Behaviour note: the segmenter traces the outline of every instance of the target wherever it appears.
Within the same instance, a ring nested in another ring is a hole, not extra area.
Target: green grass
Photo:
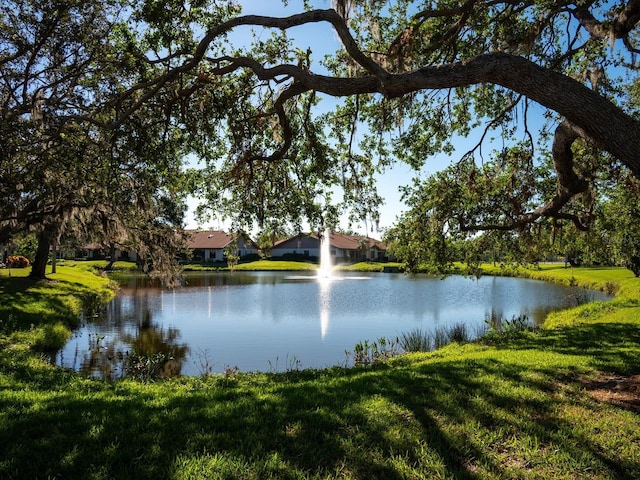
[[[308,271],[315,270],[319,267],[318,263],[295,261],[273,260],[259,260],[254,262],[240,263],[234,267],[234,270],[243,271]],[[394,262],[360,262],[355,264],[335,266],[337,270],[367,272],[381,272],[387,267],[401,268],[402,264]],[[223,266],[188,264],[183,266],[185,271],[228,271],[229,267]]]
[[[301,271],[316,270],[319,266],[314,263],[301,262],[295,261],[283,261],[261,260],[251,262],[238,264],[235,268],[235,270],[242,271]]]
[[[396,269],[402,271],[403,267],[403,263],[393,262],[359,262],[354,264],[348,265],[338,265],[338,270],[350,271],[365,272],[383,272],[385,268]]]
[[[240,263],[234,267],[234,270],[243,271],[310,271],[315,270],[319,267],[319,263],[296,261],[274,260],[264,259],[245,263]],[[403,270],[403,264],[395,262],[357,262],[359,263],[340,265],[336,266],[337,270],[347,271],[368,272],[382,272],[387,267]],[[183,269],[188,272],[227,271],[231,269],[224,264],[215,265],[199,264],[184,264]],[[75,266],[83,265],[90,266],[98,270],[103,270],[107,263],[106,261],[68,261],[62,261],[62,265]],[[113,270],[117,272],[132,272],[137,270],[138,268],[134,262],[119,262],[114,263]]]
[[[611,294],[617,293],[617,288],[622,287],[628,280],[635,279],[631,271],[621,267],[590,267],[578,268],[566,267],[562,264],[552,263],[554,264],[541,264],[535,268],[526,268],[519,266],[495,266],[488,264],[482,265],[482,270],[486,273],[491,275],[514,276],[558,283],[568,286],[577,286],[597,290],[601,290]]]
[[[318,264],[307,262],[291,261],[269,260],[258,260],[250,262],[237,264],[233,269],[239,271],[308,271],[318,269]],[[209,271],[228,271],[233,270],[224,264],[218,265],[213,265],[187,264],[183,266],[184,271],[200,271],[204,272]]]
[[[290,371],[276,374],[235,374],[144,383],[125,380],[112,383],[84,377],[52,367],[15,335],[0,335],[0,478],[147,478],[192,479],[199,478],[276,479],[506,479],[640,479],[640,418],[638,404],[602,401],[590,395],[604,373],[617,376],[640,374],[640,281],[619,269],[575,269],[570,274],[547,266],[522,275],[550,275],[554,281],[592,282],[600,288],[612,283],[619,284],[617,299],[607,303],[588,304],[550,317],[548,328],[524,333],[509,343],[491,347],[478,342],[451,344],[435,352],[410,354],[365,368]],[[57,282],[82,292],[86,285],[105,281],[85,271],[77,278]],[[0,279],[0,287],[11,296],[33,294],[12,284],[15,277]]]
[[[11,316],[23,327],[46,324],[58,321],[67,321],[72,326],[77,323],[77,317],[83,309],[103,303],[112,298],[114,294],[114,284],[107,276],[94,275],[94,265],[82,263],[67,266],[59,265],[55,274],[48,273],[48,280],[40,281],[29,278],[30,269],[0,269],[0,320],[6,320]],[[48,272],[52,271],[49,265]]]

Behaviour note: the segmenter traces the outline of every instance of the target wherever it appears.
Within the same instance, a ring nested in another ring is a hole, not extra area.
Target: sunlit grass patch
[[[0,335],[12,336],[12,341],[29,345],[37,352],[54,352],[61,348],[71,335],[71,329],[79,324],[81,312],[98,308],[114,296],[114,283],[106,277],[94,274],[93,268],[88,265],[79,266],[57,266],[57,274],[48,273],[48,280],[35,280],[28,277],[28,269],[22,269],[19,276],[14,276],[13,269],[10,277],[5,270],[0,278]]]
[[[555,263],[549,264],[542,263],[537,266],[526,268],[522,266],[482,264],[482,271],[488,274],[493,275],[515,276],[540,280],[571,286],[576,286],[596,290],[600,290],[610,294],[616,294],[619,287],[622,283],[634,279],[633,273],[628,269],[621,267],[566,267],[562,264]]]
[[[4,277],[9,278],[23,278],[28,277],[31,271],[30,267],[25,268],[0,268],[0,279]]]
[[[315,270],[318,268],[318,264],[297,261],[263,260],[259,260],[253,262],[236,264],[235,270],[244,271],[300,271]]]
[[[358,262],[358,263],[347,265],[338,265],[336,268],[339,270],[347,271],[368,272],[381,272],[385,271],[385,269],[393,271],[401,272],[404,268],[404,264],[396,262]]]

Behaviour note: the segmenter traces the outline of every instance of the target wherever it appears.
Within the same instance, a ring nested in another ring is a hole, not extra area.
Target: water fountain
[[[332,267],[330,245],[330,229],[326,228],[325,229],[322,236],[320,239],[320,264],[317,275],[319,279],[326,279],[331,278],[332,274]]]

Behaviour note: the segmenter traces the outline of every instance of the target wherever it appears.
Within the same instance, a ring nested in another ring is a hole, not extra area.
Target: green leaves
[[[425,182],[416,182],[413,188],[405,188],[405,199],[410,209],[388,235],[392,252],[415,269],[421,264],[430,264],[446,270],[453,261],[464,260],[466,264],[471,266],[493,251],[500,254],[503,259],[518,245],[520,239],[531,238],[527,221],[521,220],[541,201],[542,195],[538,181],[544,168],[534,166],[531,152],[522,145],[495,154],[492,160],[478,165],[472,156],[467,156],[461,161],[432,176]],[[518,230],[518,235],[510,234],[509,230]],[[519,250],[521,258],[529,257]],[[497,231],[493,233],[480,234],[484,231]]]
[[[555,231],[560,220],[588,223],[596,195],[593,186],[602,171],[602,162],[575,139],[580,138],[615,155],[636,174],[640,170],[635,142],[638,126],[615,103],[635,112],[635,90],[626,88],[635,72],[634,52],[636,5],[562,2],[413,2],[338,2],[341,12],[320,9],[285,18],[241,17],[234,1],[183,1],[39,2],[15,2],[4,12],[0,43],[2,68],[0,139],[2,175],[18,179],[0,183],[0,194],[12,201],[0,210],[0,240],[43,223],[93,225],[90,212],[99,211],[102,224],[116,223],[131,233],[133,222],[112,220],[132,217],[141,210],[144,227],[177,227],[188,189],[202,195],[207,208],[241,226],[309,223],[315,227],[334,220],[349,209],[353,219],[375,219],[381,202],[373,178],[397,160],[420,170],[433,155],[455,152],[462,161],[412,190],[407,200],[417,219],[402,218],[408,228],[427,227],[415,237],[428,243],[427,256],[450,262],[449,243],[474,238],[472,231],[517,229],[521,239],[534,230]],[[344,48],[317,64],[318,54],[289,30],[319,23],[335,30]],[[548,144],[546,120],[556,121],[563,114],[563,137],[548,167],[534,166],[533,147],[538,137]],[[183,178],[183,157],[196,156],[202,170]],[[477,164],[476,152],[496,147],[501,151],[487,163]],[[478,133],[466,157],[457,140]],[[256,28],[251,38],[240,46],[237,28]],[[93,176],[79,171],[90,163]],[[555,219],[551,227],[542,219]],[[533,101],[545,106],[532,109]]]

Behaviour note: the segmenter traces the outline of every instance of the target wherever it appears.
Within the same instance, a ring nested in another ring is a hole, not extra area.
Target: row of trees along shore
[[[407,163],[416,170],[416,179],[407,178],[404,194],[407,208],[387,234],[392,250],[411,267],[425,262],[445,265],[461,255],[472,263],[489,250],[525,260],[548,248],[580,253],[586,238],[638,272],[638,200],[640,165],[640,84],[638,76],[640,1],[406,1],[335,0],[329,9],[313,8],[326,2],[304,2],[308,8],[282,18],[243,14],[238,2],[219,0],[4,0],[0,10],[0,246],[28,233],[39,241],[31,275],[43,279],[50,249],[64,238],[126,245],[139,252],[146,268],[171,280],[176,272],[175,252],[182,247],[181,230],[189,194],[202,199],[200,214],[229,218],[238,229],[257,226],[263,233],[308,222],[313,228],[334,224],[344,212],[375,223],[381,201],[374,177],[399,161]],[[300,43],[300,29],[322,27],[340,43],[337,51],[326,55]],[[449,167],[425,180],[417,172],[438,154],[452,154]],[[465,136],[475,141],[469,151],[458,153],[454,140]],[[232,39],[249,26],[257,33],[244,45]]]

